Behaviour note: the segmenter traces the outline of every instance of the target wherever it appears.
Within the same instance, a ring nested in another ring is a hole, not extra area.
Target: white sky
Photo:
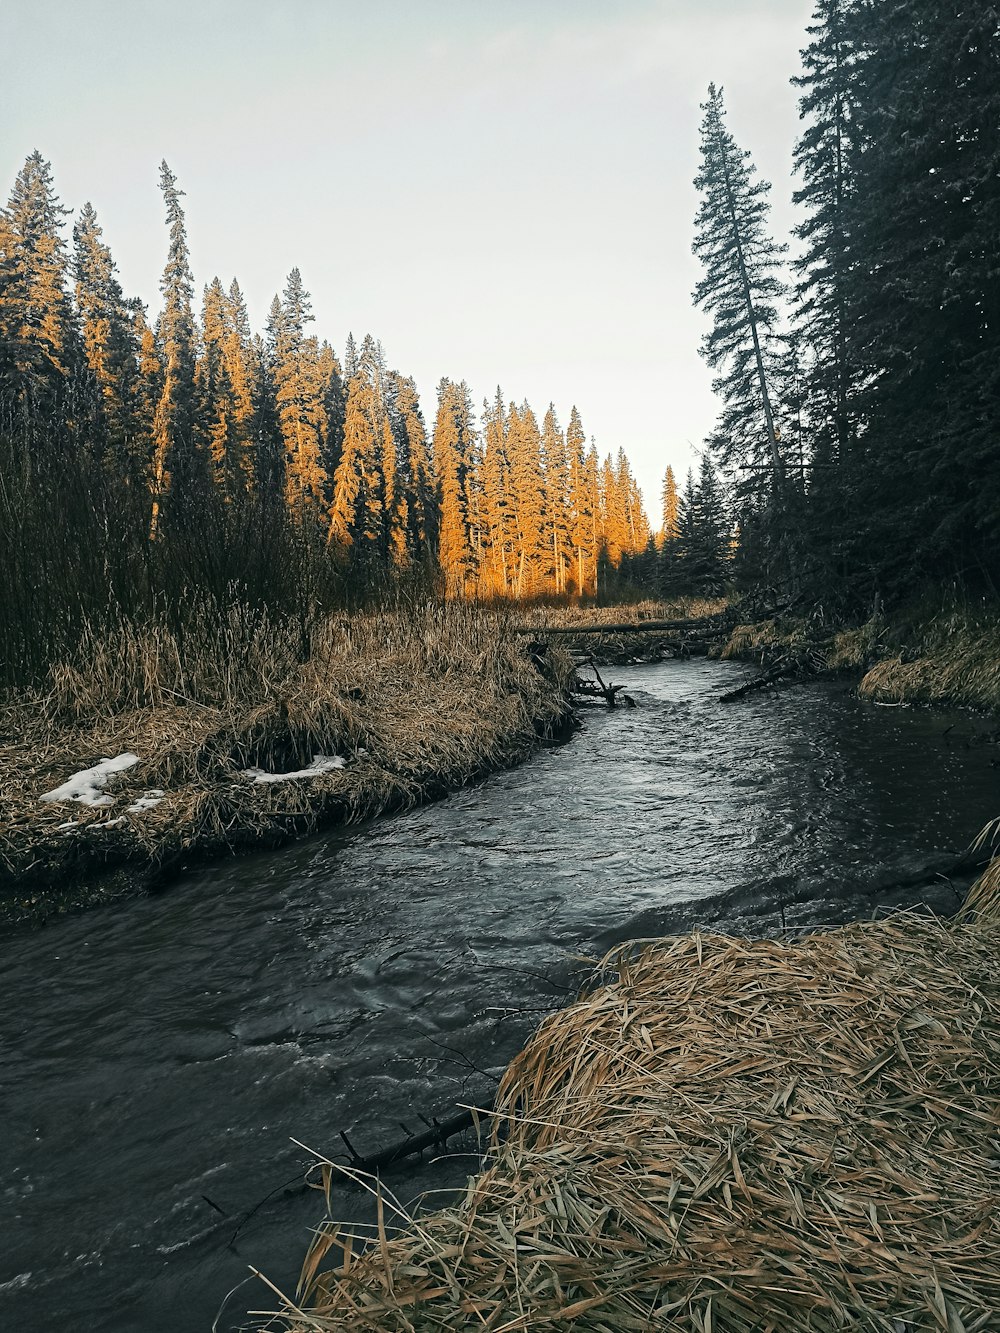
[[[294,264],[312,293],[317,332],[342,353],[348,330],[381,338],[391,365],[416,378],[429,423],[440,376],[469,381],[477,405],[500,384],[507,398],[528,398],[540,416],[553,399],[564,426],[574,401],[602,453],[626,448],[655,523],[661,477],[668,462],[682,476],[716,415],[709,374],[696,352],[705,323],[689,299],[699,271],[691,255],[699,110],[709,80],[725,85],[731,129],[773,185],[774,232],[784,240],[792,222],[790,162],[798,125],[794,75],[812,0],[171,0],[0,0],[5,49],[0,87],[0,193],[4,198],[25,156],[36,147],[52,162],[58,193],[69,207],[93,202],[127,291],[157,307],[166,240],[157,168],[165,156],[184,191],[195,283],[238,277],[256,329]]]

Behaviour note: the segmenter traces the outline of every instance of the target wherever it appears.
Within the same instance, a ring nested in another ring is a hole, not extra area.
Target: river
[[[322,1203],[318,1195],[278,1192],[231,1238],[242,1218],[267,1192],[299,1175],[307,1156],[291,1139],[333,1154],[345,1129],[362,1152],[400,1137],[399,1121],[448,1112],[455,1100],[488,1098],[490,1083],[546,1009],[560,1003],[581,973],[580,955],[597,956],[619,941],[704,927],[756,934],[848,920],[918,900],[950,912],[957,900],[949,885],[904,891],[881,888],[962,847],[1000,809],[999,752],[984,718],[863,703],[838,684],[795,687],[722,706],[717,695],[742,680],[746,667],[698,661],[613,670],[638,702],[635,710],[591,711],[570,742],[542,750],[526,764],[416,811],[313,837],[285,849],[198,868],[162,895],[92,911],[7,940],[0,1032],[4,1241],[0,1265],[0,1328],[145,1333],[209,1330],[227,1292],[258,1266],[281,1285],[291,1284]],[[390,1182],[402,1195],[453,1184],[475,1164],[472,1157],[413,1170]],[[248,1309],[274,1309],[274,1296],[255,1278],[228,1302],[218,1327],[237,1328]],[[334,1205],[339,1216],[363,1216],[364,1201],[342,1190]]]

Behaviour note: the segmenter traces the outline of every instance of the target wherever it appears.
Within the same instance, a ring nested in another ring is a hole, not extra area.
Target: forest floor
[[[355,821],[424,801],[526,757],[541,739],[562,733],[568,722],[569,657],[555,648],[539,666],[530,657],[524,637],[509,633],[510,615],[447,604],[405,612],[330,617],[312,636],[311,651],[303,662],[286,630],[230,625],[229,641],[198,657],[161,629],[84,647],[78,665],[57,667],[45,692],[6,699],[0,710],[0,923],[37,922],[69,910],[149,890],[198,858],[283,842],[327,823]]]

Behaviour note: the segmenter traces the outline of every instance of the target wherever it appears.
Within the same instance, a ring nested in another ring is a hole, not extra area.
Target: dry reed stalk
[[[281,1325],[290,1330],[561,1330],[659,1329],[703,1333],[853,1330],[966,1333],[1000,1329],[1000,992],[998,923],[948,926],[925,917],[903,915],[783,943],[698,936],[659,941],[636,956],[616,950],[599,967],[609,982],[548,1020],[508,1069],[500,1089],[491,1157],[457,1206],[413,1219],[377,1245],[348,1241],[332,1222],[320,1228],[303,1271],[300,1319],[287,1310]],[[337,1268],[318,1271],[347,1243]]]

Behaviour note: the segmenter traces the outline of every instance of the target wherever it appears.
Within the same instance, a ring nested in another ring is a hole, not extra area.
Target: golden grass
[[[916,646],[880,660],[866,674],[858,688],[862,696],[885,702],[915,702],[933,704],[954,704],[990,710],[1000,709],[1000,628],[994,623],[981,625],[966,623],[951,627],[944,625]]]
[[[0,712],[0,879],[7,908],[30,907],[37,887],[71,878],[99,864],[162,863],[192,850],[219,851],[312,828],[325,816],[360,819],[390,807],[410,804],[526,755],[541,731],[558,726],[570,665],[564,654],[552,649],[552,671],[543,677],[525,656],[522,639],[507,633],[506,616],[452,604],[409,611],[329,618],[313,636],[309,660],[298,662],[295,637],[283,626],[228,624],[217,652],[194,657],[163,628],[85,646],[77,662],[53,669],[51,689],[43,696],[8,700]],[[41,803],[39,797],[78,770],[129,749],[142,761],[114,778],[112,807]],[[285,771],[302,768],[317,754],[344,755],[349,766],[312,779],[257,785],[241,775],[245,768]],[[131,800],[154,787],[167,793],[159,806],[141,813],[124,814]]]
[[[286,1307],[281,1326],[293,1330],[411,1330],[670,1330],[693,1333],[930,1329],[953,1333],[1000,1329],[1000,1108],[1000,927],[996,920],[949,926],[924,916],[902,915],[781,943],[695,935],[655,942],[636,956],[616,950],[599,967],[607,983],[547,1020],[505,1073],[497,1105],[492,1155],[457,1206],[408,1219],[394,1235],[382,1221],[372,1243],[348,1240],[333,1222],[319,1228],[305,1266],[297,1305]]]

